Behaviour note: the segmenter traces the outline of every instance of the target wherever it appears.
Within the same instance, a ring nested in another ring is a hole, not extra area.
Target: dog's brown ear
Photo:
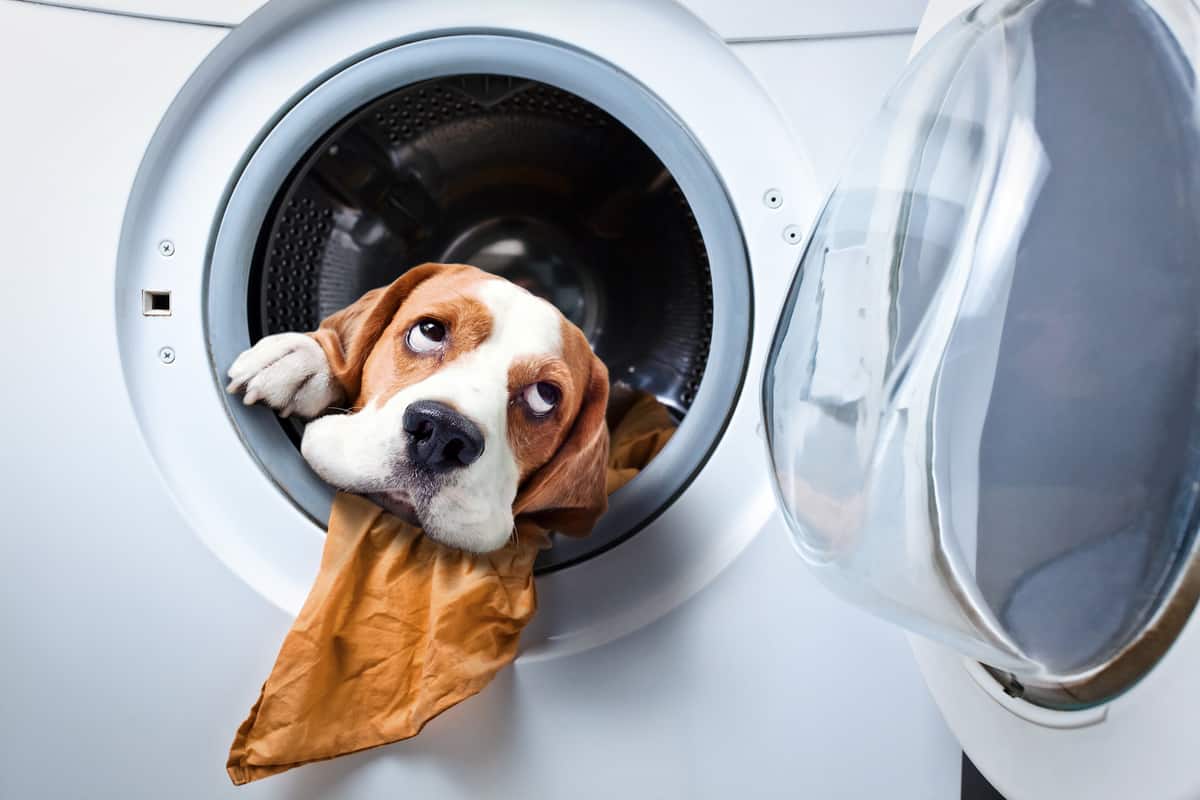
[[[464,268],[459,265],[427,263],[408,270],[389,285],[371,290],[354,303],[322,321],[317,331],[308,334],[323,348],[333,376],[342,388],[347,398],[356,398],[360,391],[363,368],[372,349],[406,298],[422,282],[447,271]]]
[[[514,516],[530,519],[543,528],[574,536],[588,535],[601,515],[607,510],[607,465],[609,450],[609,436],[605,417],[609,388],[608,371],[602,361],[592,353],[590,372],[581,405],[567,436],[551,460],[531,475],[519,490],[514,506]]]

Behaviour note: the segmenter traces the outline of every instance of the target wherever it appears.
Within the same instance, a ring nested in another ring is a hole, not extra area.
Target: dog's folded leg
[[[343,390],[334,379],[324,352],[318,343],[308,335],[297,333],[282,333],[265,337],[235,360],[227,373],[230,380],[227,390],[232,394],[244,393],[244,404],[264,403],[285,417],[295,414],[303,418],[314,418],[343,399]]]

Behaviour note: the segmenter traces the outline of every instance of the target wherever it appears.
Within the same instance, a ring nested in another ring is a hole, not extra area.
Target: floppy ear
[[[580,408],[566,438],[551,460],[529,477],[519,491],[514,506],[514,516],[531,519],[542,528],[574,536],[587,535],[601,515],[607,510],[607,466],[609,447],[609,435],[605,418],[609,387],[607,367],[592,353],[589,377]]]
[[[317,330],[309,334],[321,347],[326,355],[333,378],[342,388],[347,398],[356,398],[360,391],[363,367],[372,349],[406,298],[422,282],[445,272],[463,268],[459,265],[427,263],[410,269],[389,285],[371,290],[354,303],[323,320]]]

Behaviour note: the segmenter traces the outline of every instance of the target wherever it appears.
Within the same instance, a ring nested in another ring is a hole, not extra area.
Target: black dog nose
[[[426,400],[415,402],[409,405],[403,416],[403,426],[409,437],[408,452],[410,460],[415,466],[438,473],[469,466],[479,458],[484,448],[484,435],[471,420],[444,403]]]

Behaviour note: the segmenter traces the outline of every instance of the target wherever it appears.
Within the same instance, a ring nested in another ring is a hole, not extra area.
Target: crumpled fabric
[[[611,430],[611,440],[607,470],[607,494],[611,495],[634,478],[666,445],[676,430],[676,423],[666,408],[652,395],[638,392],[627,410],[621,415]]]
[[[233,783],[241,785],[305,764],[413,737],[435,716],[483,689],[516,656],[520,634],[537,609],[532,567],[539,549],[547,546],[550,536],[531,521],[519,519],[514,541],[494,554],[473,554],[446,547],[362,497],[342,493],[335,498],[318,576],[247,719],[238,728],[226,766]],[[612,427],[608,480],[609,494],[629,481],[665,446],[676,426],[672,418],[652,396],[636,396]]]

